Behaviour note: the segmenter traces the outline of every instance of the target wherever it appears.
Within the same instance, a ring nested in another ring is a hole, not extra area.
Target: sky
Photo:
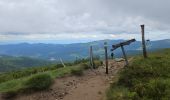
[[[0,43],[17,43],[21,42],[40,43],[68,43],[87,42],[97,40],[110,39],[114,40],[121,39],[129,39],[134,38],[141,41],[141,30],[140,25],[145,23],[145,29],[146,39],[155,40],[170,39],[170,5],[170,0],[0,0]]]

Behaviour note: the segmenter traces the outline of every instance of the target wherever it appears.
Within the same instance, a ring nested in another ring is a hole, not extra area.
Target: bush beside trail
[[[24,89],[29,89],[37,91],[37,90],[41,90],[49,88],[52,83],[52,79],[53,80],[49,74],[36,74],[38,75],[34,75],[27,79],[24,83],[23,86],[24,84],[23,88],[24,86]]]
[[[77,69],[73,69],[71,70],[71,74],[77,76],[82,76],[83,74],[83,69],[81,68]]]
[[[87,63],[83,63],[79,64],[80,68],[74,69],[71,70],[71,74],[78,76],[82,76],[83,74],[83,70],[86,70],[91,68],[90,64],[86,62]],[[95,68],[97,68],[102,65],[102,61],[99,60],[95,60],[94,63]]]

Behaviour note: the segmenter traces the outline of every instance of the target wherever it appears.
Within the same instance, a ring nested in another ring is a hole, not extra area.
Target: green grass
[[[0,83],[1,83],[5,82],[9,80],[18,79],[24,77],[30,76],[30,75],[39,73],[47,71],[55,70],[62,67],[60,66],[62,65],[58,64],[56,65],[52,65],[48,66],[40,67],[29,68],[21,70],[8,72],[2,73],[0,73]]]
[[[51,65],[39,67],[28,68],[26,69],[15,71],[8,72],[2,73],[0,73],[0,83],[2,83],[10,80],[17,79],[24,77],[30,76],[30,75],[39,73],[43,72],[52,71],[58,69],[58,70],[56,71],[61,70],[63,71],[61,71],[62,73],[65,71],[68,72],[66,71],[70,69],[68,68],[64,69],[64,71],[62,69],[59,69],[63,67],[63,65],[61,64],[53,64]],[[66,63],[64,64],[68,67],[73,66],[77,66],[77,65],[86,67],[87,70],[89,68],[88,59],[81,59],[79,60],[78,60],[73,63]],[[99,63],[101,61],[96,60],[95,62],[96,66],[102,65]],[[60,73],[60,72],[56,72],[59,73]]]
[[[135,57],[131,64],[126,68],[125,68],[120,72],[118,81],[111,86],[107,94],[108,100],[169,100],[170,98],[170,54],[170,49],[166,49],[161,51],[160,51],[150,54],[149,53],[149,58],[145,59],[144,58],[139,56]],[[121,94],[121,98],[117,99],[120,96],[118,95],[117,95],[116,91],[119,91],[119,94]],[[117,88],[120,87],[122,88]]]
[[[133,100],[138,100],[138,98],[137,93],[133,92],[130,92],[128,89],[128,88],[123,87],[115,85],[111,86],[111,88],[113,88],[108,91],[107,92],[107,98],[108,96],[107,100],[130,100],[135,99]]]
[[[17,79],[10,80],[6,82],[1,83],[0,86],[0,90],[1,94],[3,91],[4,93],[8,92],[12,92],[15,91],[13,92],[17,91],[16,92],[23,89],[25,86],[23,84],[31,77],[37,76],[36,75],[41,73],[42,74],[44,73],[50,75],[51,78],[52,76],[52,79],[59,77],[62,77],[67,74],[70,74],[72,69],[76,69],[80,66],[73,66],[75,67],[70,67],[60,68],[55,70],[43,72],[38,73],[34,74],[33,74],[30,76],[24,77]]]
[[[43,90],[49,88],[53,81],[50,75],[48,74],[42,73],[44,74],[37,74],[33,76],[32,76],[25,81],[23,85],[24,89],[28,90],[27,89],[38,91],[36,90]]]
[[[87,69],[87,68],[84,68],[85,64],[86,66],[87,67],[87,65],[90,65],[87,63],[82,63],[80,64],[76,64],[78,65],[64,67],[52,70],[42,71],[32,74],[28,76],[29,75],[23,75],[23,76],[19,74],[20,76],[20,78],[8,80],[0,83],[0,92],[3,93],[16,93],[29,90],[28,86],[30,87],[32,87],[25,83],[28,83],[34,86],[34,88],[39,85],[37,84],[34,84],[32,83],[34,82],[36,83],[37,80],[37,83],[40,82],[39,83],[46,82],[41,80],[41,79],[48,80],[47,76],[48,74],[48,77],[52,78],[53,81],[55,78],[62,77],[66,75],[71,75],[71,74],[75,75],[76,74],[71,71],[76,70],[80,71],[79,70],[81,69],[82,71],[86,69]],[[96,65],[98,66],[102,65],[98,63],[101,61],[95,61]],[[40,78],[38,77],[37,79],[37,75],[41,75]],[[43,82],[41,82],[38,81],[42,81]],[[77,73],[76,75],[78,75]],[[33,79],[34,81],[32,81]],[[88,67],[89,68],[91,67]],[[25,70],[24,71],[25,73]]]
[[[23,78],[21,79],[11,80],[0,84],[0,89],[1,93],[13,92],[17,92],[18,90],[22,88],[22,84],[25,80],[26,81],[27,78]]]
[[[79,68],[77,69],[73,69],[71,70],[71,74],[77,76],[82,76],[83,74],[83,68]]]

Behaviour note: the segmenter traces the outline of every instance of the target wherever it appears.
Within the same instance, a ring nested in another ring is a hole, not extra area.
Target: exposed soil
[[[124,63],[125,62],[117,62],[109,60],[109,75],[106,75],[105,73],[105,69],[103,66],[95,70],[87,70],[85,71],[83,76],[78,77],[74,76],[66,76],[62,78],[57,78],[54,82],[50,89],[44,91],[31,93],[33,92],[31,92],[26,94],[19,94],[14,98],[6,99],[9,100],[105,100],[105,93],[113,79],[116,75],[117,71],[123,67]],[[1,97],[0,99],[3,100]]]

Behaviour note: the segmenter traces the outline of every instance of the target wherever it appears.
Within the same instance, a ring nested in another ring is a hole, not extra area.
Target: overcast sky
[[[140,40],[140,24],[145,24],[146,28],[146,38],[153,40],[166,39],[170,39],[170,0],[0,0],[0,42],[44,42],[49,43],[53,42],[60,43],[85,42],[89,41],[107,39],[126,39],[135,38]]]

